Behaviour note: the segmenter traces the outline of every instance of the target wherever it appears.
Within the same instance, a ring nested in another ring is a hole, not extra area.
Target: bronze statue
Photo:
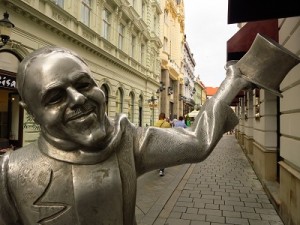
[[[15,151],[7,152],[0,160],[0,225],[32,225],[36,224],[53,225],[135,225],[136,177],[152,170],[187,163],[193,163],[202,161],[210,154],[224,133],[234,128],[239,121],[229,105],[238,92],[242,89],[251,86],[251,81],[247,80],[236,65],[228,65],[226,78],[222,83],[217,94],[205,103],[192,126],[187,129],[180,128],[164,129],[153,127],[136,127],[123,115],[118,116],[114,121],[110,120],[105,113],[105,96],[93,79],[86,63],[76,54],[66,49],[55,47],[45,47],[35,51],[27,56],[20,65],[17,77],[17,87],[22,100],[22,105],[40,126],[41,130],[39,139],[35,142]]]

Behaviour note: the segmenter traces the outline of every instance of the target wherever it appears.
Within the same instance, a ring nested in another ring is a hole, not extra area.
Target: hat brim
[[[279,97],[283,97],[283,96],[279,91],[268,87],[252,79],[251,79],[248,77],[242,74],[242,77],[248,81],[254,84],[260,88],[262,88],[271,93]]]

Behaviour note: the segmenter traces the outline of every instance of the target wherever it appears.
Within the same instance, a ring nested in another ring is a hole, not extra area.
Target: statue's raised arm
[[[254,87],[263,88],[276,95],[281,96],[278,89],[281,82],[290,70],[299,63],[299,58],[275,42],[258,34],[249,51],[238,61],[231,61],[226,64],[226,76],[215,95],[204,104],[190,129],[178,129],[166,130],[154,128],[149,128],[147,132],[141,133],[141,139],[137,154],[137,161],[138,171],[143,172],[157,168],[162,164],[166,166],[171,166],[184,163],[202,161],[209,155],[224,133],[234,128],[238,124],[238,120],[230,107],[231,102],[241,90]]]

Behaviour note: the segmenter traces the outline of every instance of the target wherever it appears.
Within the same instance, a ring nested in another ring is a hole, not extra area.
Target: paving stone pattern
[[[176,170],[177,176],[179,171],[185,172],[180,178],[172,176],[178,181],[171,181],[166,182],[169,184],[173,182],[173,190],[168,184],[168,193],[152,193],[152,198],[156,195],[158,199],[146,210],[144,215],[139,218],[138,225],[220,225],[224,224],[251,225],[283,225],[281,220],[269,199],[251,166],[233,135],[224,135],[220,142],[208,158],[202,162],[197,164],[186,165]],[[140,197],[147,194],[142,191],[138,191]],[[162,177],[161,180],[166,179],[171,179],[167,177]],[[165,200],[161,200],[164,196]],[[161,183],[160,187],[164,186]]]

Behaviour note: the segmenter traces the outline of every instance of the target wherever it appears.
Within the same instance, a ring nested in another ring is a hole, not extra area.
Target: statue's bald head
[[[68,49],[63,48],[55,46],[47,46],[36,50],[29,54],[23,59],[18,68],[17,78],[16,83],[18,91],[23,101],[26,102],[24,92],[29,91],[31,90],[26,90],[27,88],[27,83],[30,82],[30,79],[38,79],[40,78],[34,76],[37,74],[32,74],[30,69],[33,64],[39,59],[47,57],[53,54],[62,53],[73,56],[77,58],[85,64],[86,64],[82,58],[81,58],[75,53]]]

